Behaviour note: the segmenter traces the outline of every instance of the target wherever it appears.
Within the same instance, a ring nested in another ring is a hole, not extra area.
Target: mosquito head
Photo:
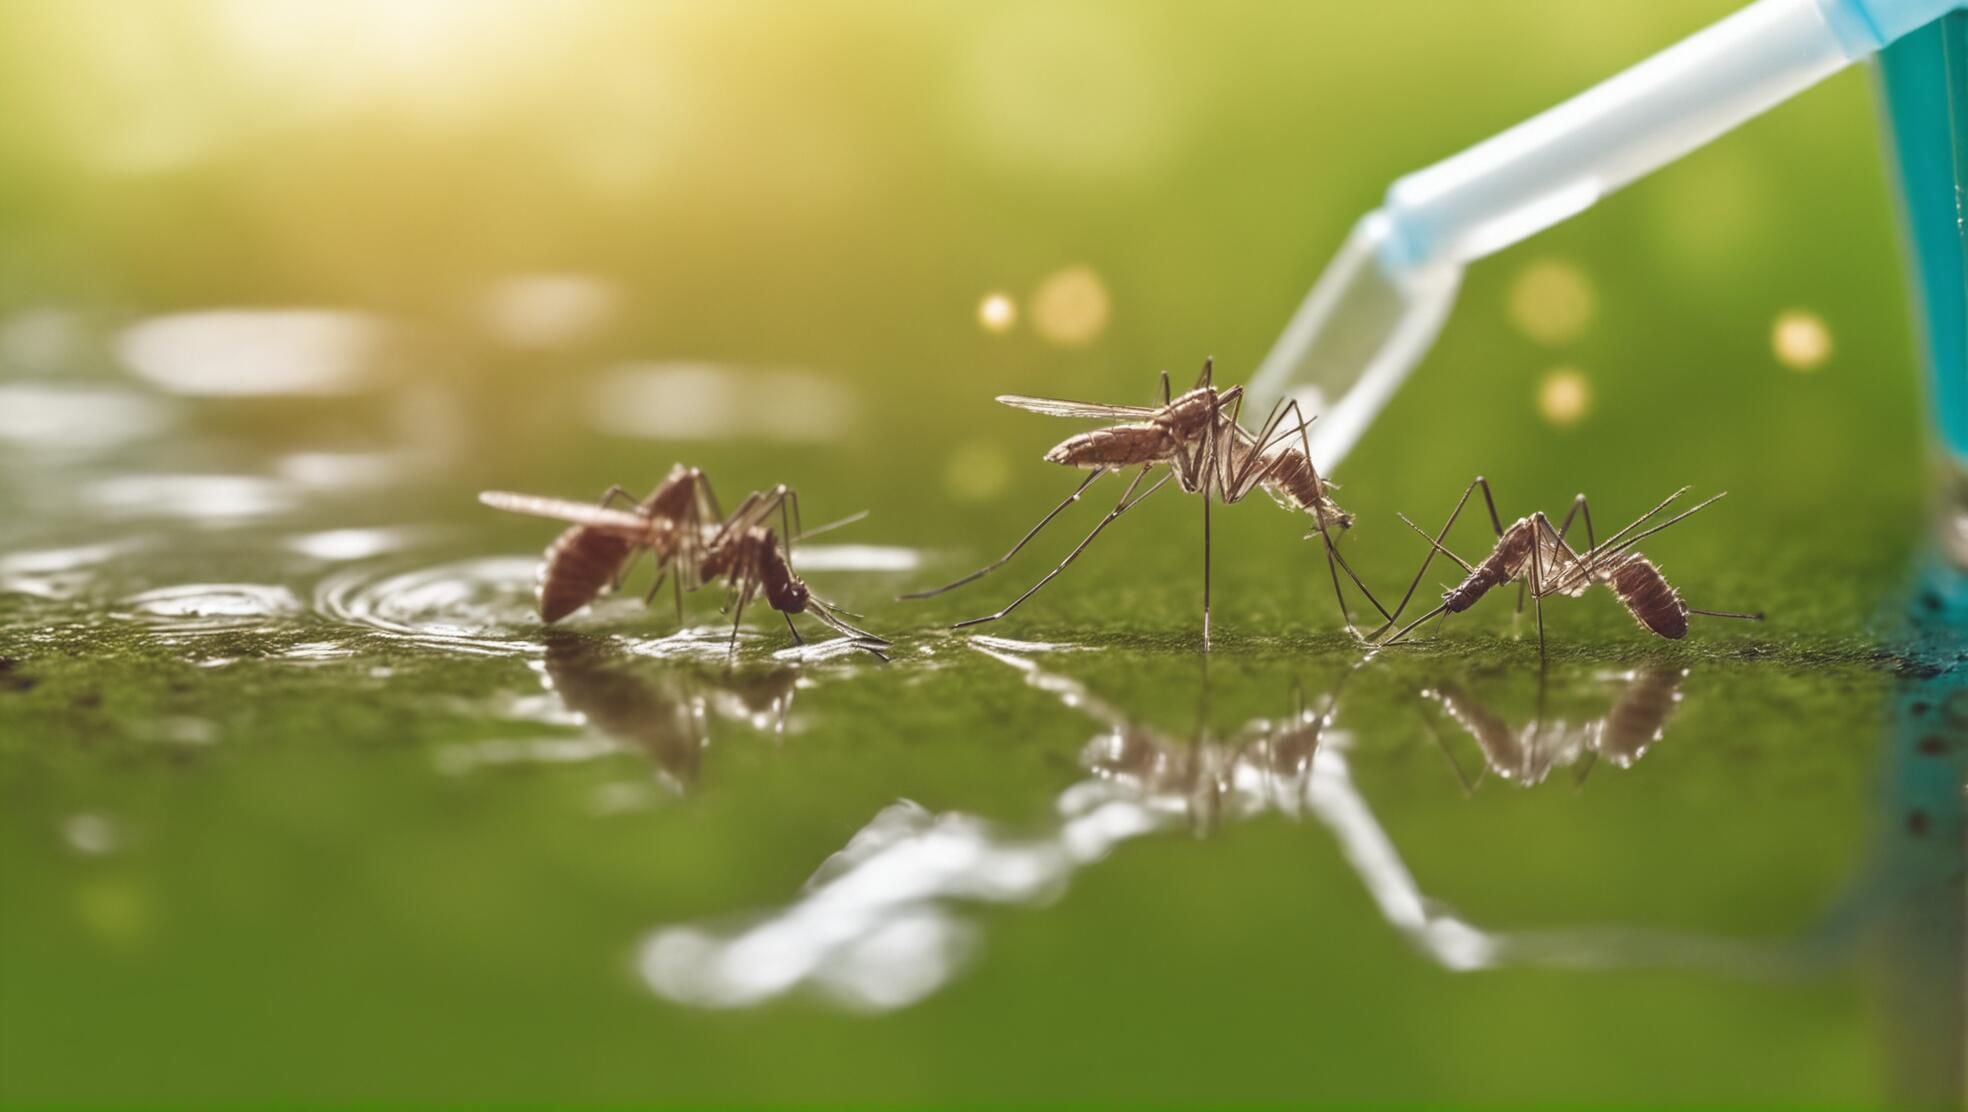
[[[805,613],[811,596],[809,588],[792,570],[783,550],[775,542],[761,550],[759,561],[760,580],[769,605],[782,612],[792,614]]]

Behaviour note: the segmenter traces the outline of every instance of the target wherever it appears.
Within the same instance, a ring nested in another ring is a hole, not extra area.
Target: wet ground
[[[1683,642],[1647,637],[1604,591],[1547,604],[1548,661],[1505,591],[1404,646],[1368,654],[1346,633],[1306,526],[1260,497],[1214,515],[1215,651],[1201,653],[1198,503],[1164,490],[1011,619],[956,633],[1042,575],[1120,494],[1110,478],[1003,573],[928,603],[895,601],[997,555],[1073,486],[1041,453],[1080,425],[992,405],[1002,391],[1140,403],[1214,353],[1222,382],[1241,382],[1351,219],[1387,181],[1719,15],[1695,4],[1567,24],[1563,6],[1449,15],[1402,56],[1301,48],[1342,33],[1296,7],[1186,25],[1178,5],[1129,34],[1127,13],[835,11],[751,31],[718,15],[618,14],[578,56],[599,73],[659,41],[776,74],[771,88],[706,84],[700,130],[635,128],[627,162],[580,128],[533,128],[498,100],[479,125],[325,125],[297,150],[254,132],[144,131],[198,115],[135,113],[76,152],[30,128],[0,132],[0,154],[22,154],[1,227],[0,345],[0,1096],[100,1098],[1294,1099],[1848,1102],[1958,1097],[1964,1068],[1962,622],[1968,595],[1930,553],[1924,421],[1864,78],[1853,75],[1474,271],[1438,348],[1339,472],[1349,560],[1383,599],[1398,596],[1424,551],[1395,513],[1433,527],[1476,472],[1492,479],[1506,520],[1588,492],[1603,535],[1683,484],[1730,497],[1645,545],[1693,606],[1768,613],[1760,625],[1698,618]],[[647,572],[596,608],[548,628],[533,613],[536,563],[557,526],[479,506],[483,488],[592,500],[613,482],[642,493],[680,460],[703,466],[724,498],[792,481],[808,523],[871,514],[794,551],[813,590],[895,639],[887,664],[755,606],[732,635],[714,590],[643,606]],[[1420,97],[1486,41],[1536,25],[1539,61],[1484,76],[1481,96]],[[1,80],[57,98],[70,55],[0,33]],[[541,176],[516,194],[443,128]],[[1071,105],[1095,113],[1102,142],[1041,142]],[[1385,100],[1337,110],[1331,94],[1391,75]],[[875,51],[845,87],[812,58]],[[1471,516],[1450,543],[1473,559],[1489,541]]]

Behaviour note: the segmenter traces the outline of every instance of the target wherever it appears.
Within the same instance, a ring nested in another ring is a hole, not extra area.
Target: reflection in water
[[[1685,670],[1655,668],[1617,674],[1605,678],[1618,686],[1618,694],[1604,716],[1576,725],[1546,716],[1542,711],[1546,675],[1539,673],[1540,712],[1524,727],[1514,728],[1456,683],[1444,683],[1421,691],[1422,697],[1439,705],[1449,717],[1473,737],[1483,753],[1487,769],[1504,779],[1527,787],[1542,782],[1553,767],[1577,765],[1581,778],[1601,756],[1619,769],[1630,767],[1661,736],[1667,720],[1680,700]]]
[[[1058,795],[1054,825],[1024,837],[962,813],[935,814],[905,800],[882,811],[809,879],[799,898],[784,908],[748,922],[658,927],[642,943],[637,967],[647,987],[670,1000],[707,1007],[750,1007],[806,986],[856,1008],[879,1010],[911,1005],[949,981],[977,944],[977,928],[959,911],[963,902],[1038,903],[1059,893],[1075,871],[1100,859],[1129,838],[1182,827],[1208,831],[1218,822],[1271,812],[1310,816],[1328,829],[1385,922],[1437,965],[1456,971],[1525,965],[1560,968],[1686,967],[1737,976],[1788,976],[1819,969],[1844,954],[1853,939],[1851,914],[1834,912],[1820,928],[1790,939],[1735,938],[1618,925],[1499,931],[1470,922],[1421,888],[1350,773],[1351,734],[1337,727],[1338,692],[1317,707],[1303,702],[1284,721],[1252,721],[1227,742],[1163,736],[1108,705],[1076,680],[1044,670],[1028,657],[981,646],[981,652],[1023,672],[1027,683],[1105,728],[1082,752],[1087,776]],[[1617,766],[1629,765],[1655,736],[1677,697],[1681,673],[1642,673],[1617,679],[1624,685],[1607,715],[1573,734]],[[1507,762],[1521,776],[1525,763]]]
[[[537,665],[548,688],[559,697],[559,706],[536,709],[530,716],[549,722],[590,725],[597,736],[519,741],[503,739],[451,747],[438,754],[441,770],[459,774],[493,764],[579,762],[638,750],[654,764],[660,782],[681,793],[697,781],[712,719],[743,723],[761,732],[783,737],[796,692],[806,682],[799,670],[782,666],[761,672],[701,669],[683,665],[658,669],[624,662],[614,641],[558,629],[545,632],[545,658]],[[617,791],[603,801],[604,810],[621,810],[637,802]]]

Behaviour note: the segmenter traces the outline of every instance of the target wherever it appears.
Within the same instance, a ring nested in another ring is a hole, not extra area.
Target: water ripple
[[[390,573],[372,566],[344,569],[323,579],[315,589],[315,608],[326,617],[395,639],[436,648],[479,655],[539,655],[545,649],[535,635],[540,627],[535,611],[534,589],[538,558],[503,556],[479,558]]]
[[[122,605],[133,617],[160,632],[180,635],[217,633],[263,628],[272,620],[300,614],[303,608],[299,600],[285,587],[246,583],[175,585],[148,590],[125,599]]]

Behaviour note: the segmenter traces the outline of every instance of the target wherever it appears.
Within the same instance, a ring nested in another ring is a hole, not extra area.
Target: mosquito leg
[[[846,636],[857,648],[870,653],[886,663],[891,659],[879,647],[891,644],[887,640],[858,629],[842,621],[825,606],[817,603],[809,606],[810,611],[825,624]]]
[[[1172,397],[1169,374],[1165,368],[1160,374],[1162,402],[1164,406],[1171,404]]]
[[[1401,642],[1414,629],[1430,619],[1440,615],[1446,616],[1446,605],[1438,605],[1437,607],[1418,618],[1389,637],[1378,642],[1382,645],[1391,645]]]
[[[1073,493],[1044,517],[1007,552],[997,560],[969,574],[942,586],[928,590],[904,594],[898,597],[904,600],[923,599],[944,593],[972,582],[998,569],[1008,562],[1045,527],[1079,499],[1086,489],[1105,472],[1105,468],[1094,468]]]
[[[728,646],[728,661],[735,659],[735,647],[743,612],[753,590],[753,581],[747,576],[739,590],[734,609],[733,623]]]
[[[962,628],[1001,619],[1009,614],[1060,574],[1090,545],[1105,528],[1127,511],[1159,490],[1173,477],[1173,473],[1165,474],[1138,497],[1133,493],[1145,478],[1153,465],[1147,465],[1142,468],[1131,482],[1118,503],[1062,561],[1030,588],[996,613],[956,623],[952,628]]]
[[[665,570],[659,572],[643,600],[646,606],[652,603],[654,598],[664,584],[666,580],[670,578],[669,572]]]
[[[1318,526],[1328,553],[1329,561],[1336,561],[1338,566],[1356,586],[1385,621],[1391,623],[1394,618],[1377,599],[1358,574],[1350,565],[1338,547],[1337,543],[1330,535],[1329,528],[1321,521]]]
[[[782,612],[782,616],[785,620],[796,646],[804,644],[804,640],[793,622],[790,614]]]
[[[1537,623],[1540,664],[1545,661],[1545,640],[1542,607],[1543,592],[1542,588],[1541,553],[1542,545],[1534,542],[1531,553],[1531,592],[1533,596]],[[1548,528],[1548,523],[1540,512],[1536,517],[1536,521]]]
[[[1400,601],[1394,609],[1393,616],[1374,635],[1382,634],[1404,611],[1438,550],[1445,551],[1442,547],[1442,541],[1465,507],[1472,492],[1481,486],[1498,536],[1503,533],[1496,513],[1486,477],[1478,476],[1466,488],[1439,532],[1431,541],[1431,548]]]
[[[1211,643],[1211,494],[1206,476],[1202,491],[1203,519],[1203,610],[1202,645],[1205,652],[1209,651]]]
[[[1693,608],[1689,608],[1689,613],[1706,616],[1734,619],[1757,621],[1765,621],[1765,614],[1761,612],[1748,613],[1719,611]]]
[[[672,580],[676,621],[680,627],[683,622],[683,602],[682,597],[683,589],[682,574],[680,571]]]
[[[825,622],[842,632],[859,639],[886,645],[891,643],[889,639],[852,625],[841,619],[838,615],[844,612],[838,607],[809,596],[809,608]]]

